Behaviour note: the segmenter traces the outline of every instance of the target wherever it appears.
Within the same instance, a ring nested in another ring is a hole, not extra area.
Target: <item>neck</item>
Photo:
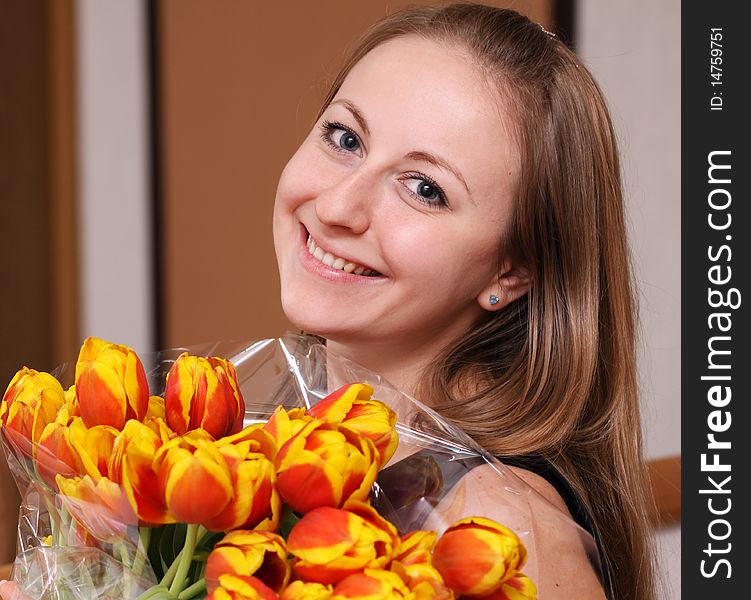
[[[434,345],[427,347],[413,347],[407,350],[403,349],[397,349],[392,345],[381,343],[366,344],[327,340],[327,347],[333,352],[366,368],[383,377],[398,389],[411,394],[415,393],[420,376],[424,369],[435,357],[436,349]]]

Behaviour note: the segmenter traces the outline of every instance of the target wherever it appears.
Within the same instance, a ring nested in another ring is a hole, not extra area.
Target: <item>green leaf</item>
[[[286,541],[292,528],[300,521],[301,517],[296,514],[286,503],[284,506],[279,528],[279,533]]]

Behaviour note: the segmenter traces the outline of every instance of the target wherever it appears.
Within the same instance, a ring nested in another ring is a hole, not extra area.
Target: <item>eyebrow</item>
[[[347,108],[359,125],[367,135],[370,135],[370,131],[368,127],[367,122],[361,111],[357,107],[355,104],[348,100],[344,99],[338,99],[331,102],[329,105],[340,104]]]
[[[458,169],[454,168],[449,162],[431,153],[424,151],[412,151],[405,155],[405,158],[428,163],[436,167],[452,173],[463,185],[467,193],[471,195],[468,185]],[[355,104],[349,100],[345,99],[338,99],[331,102],[330,105],[339,104],[345,107],[352,115],[367,136],[371,134],[366,120],[363,114]]]
[[[467,184],[460,172],[456,169],[447,161],[431,153],[423,151],[413,151],[408,153],[405,157],[412,160],[426,162],[436,167],[450,172],[462,183],[467,193],[471,195],[471,193]]]

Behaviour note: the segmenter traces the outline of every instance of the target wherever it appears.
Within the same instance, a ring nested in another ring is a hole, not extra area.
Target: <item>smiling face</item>
[[[500,275],[506,293],[499,294],[499,248],[512,215],[519,168],[519,154],[509,132],[502,103],[465,54],[419,37],[407,36],[384,42],[369,53],[350,71],[334,99],[285,168],[279,183],[274,209],[274,237],[280,273],[283,308],[289,319],[300,328],[344,344],[369,343],[406,351],[428,345],[437,349],[470,328],[486,310],[497,310],[525,291],[510,261],[502,260]],[[489,294],[501,295],[501,303],[489,305]]]

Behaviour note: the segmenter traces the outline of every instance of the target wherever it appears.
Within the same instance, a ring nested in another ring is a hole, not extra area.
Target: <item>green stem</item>
[[[124,568],[127,568],[130,564],[130,558],[128,555],[127,550],[124,543],[120,542],[115,545],[116,551]],[[130,597],[130,586],[131,584],[129,576],[128,578],[127,576],[124,582],[125,588],[125,593],[126,597]]]
[[[202,592],[206,589],[206,583],[204,577],[188,587],[178,594],[178,600],[188,600],[196,596]]]
[[[197,539],[199,540],[199,544],[202,543],[211,536],[214,535],[215,532],[207,529],[200,524],[197,531]]]
[[[196,546],[197,538],[199,527],[197,524],[187,524],[185,544],[181,552],[178,568],[173,581],[169,589],[169,593],[177,594],[182,590],[185,583],[185,579],[193,559],[193,553]]]
[[[148,552],[152,532],[152,528],[148,527],[139,527],[139,542],[136,551],[136,557],[133,564],[133,570],[136,575],[140,576],[142,572]]]
[[[166,587],[160,584],[150,588],[140,595],[137,600],[150,600],[162,594],[168,594],[168,591]]]
[[[59,515],[59,525],[61,532],[64,531],[66,532],[65,539],[65,544],[68,545],[70,544],[70,535],[73,524],[72,518],[69,516],[64,502],[61,501],[60,509],[58,513]]]
[[[180,561],[178,560],[183,556],[183,551],[180,551],[174,559],[172,563],[168,569],[165,573],[159,585],[168,588],[172,583],[174,579]]]
[[[60,542],[61,526],[58,511],[49,497],[46,492],[46,490],[41,490],[40,493],[47,508],[50,518],[50,522],[52,538],[52,546],[60,546]]]
[[[125,545],[125,544],[120,542],[115,545],[118,554],[121,562],[126,568],[130,563],[129,557]]]

